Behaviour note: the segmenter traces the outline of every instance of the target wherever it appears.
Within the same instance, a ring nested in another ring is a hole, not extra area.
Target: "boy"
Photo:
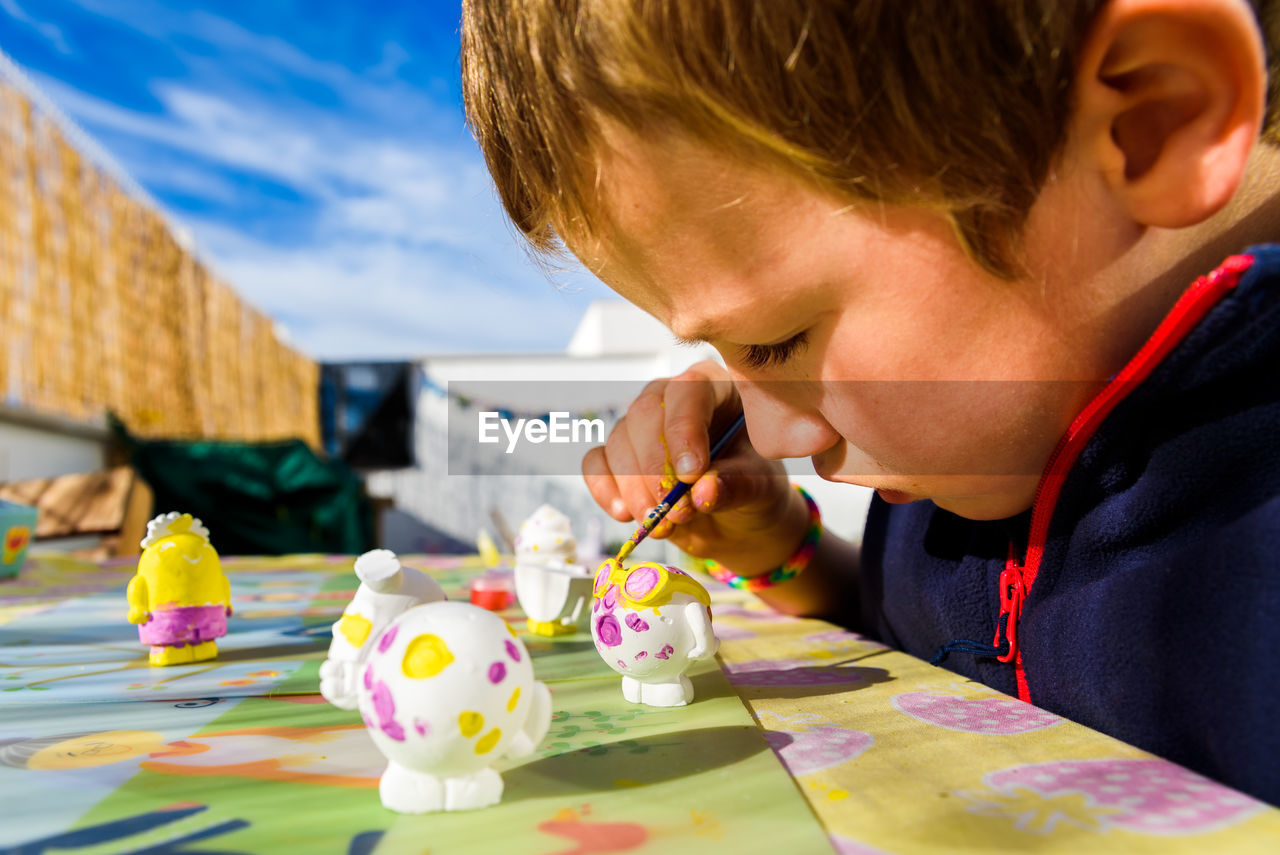
[[[570,250],[611,287],[688,339],[711,341],[726,360],[650,386],[583,468],[594,497],[619,521],[640,519],[661,497],[667,465],[694,487],[656,534],[722,565],[721,574],[791,613],[825,615],[1004,690],[1280,805],[1280,735],[1270,711],[1280,685],[1280,382],[1280,249],[1242,250],[1280,235],[1278,152],[1259,140],[1268,88],[1259,23],[1244,0],[940,3],[917,0],[578,2],[466,0],[462,64],[468,113],[508,213],[536,251]],[[861,552],[826,532],[813,545],[810,507],[787,483],[777,458],[811,456],[821,476],[876,488]],[[708,438],[742,406],[750,439],[707,469]]]

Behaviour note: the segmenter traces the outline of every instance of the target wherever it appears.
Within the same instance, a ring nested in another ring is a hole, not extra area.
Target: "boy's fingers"
[[[609,468],[603,447],[596,447],[589,450],[582,460],[582,473],[592,497],[611,517],[620,522],[627,522],[633,519],[630,514],[613,475]]]
[[[650,508],[657,503],[668,488],[665,465],[668,459],[664,436],[664,395],[667,385],[667,380],[657,380],[648,384],[643,392],[632,402],[625,416],[627,432],[637,467],[629,471],[614,469],[616,475],[636,475],[651,491]]]
[[[764,461],[757,457],[753,459],[745,455],[717,458],[715,465],[696,481],[690,491],[692,503],[699,512],[708,513],[739,509],[754,505],[766,505],[782,500],[790,486],[784,468],[778,461]]]
[[[606,462],[614,478],[631,519],[641,520],[657,502],[644,477],[636,474],[639,470],[630,434],[628,417],[624,416],[617,423],[606,441],[605,450]]]
[[[691,499],[687,492],[685,495],[681,497],[668,514],[665,519],[675,524],[680,524],[686,522],[692,518],[696,512]]]
[[[685,482],[692,482],[708,463],[710,442],[709,429],[717,404],[715,387],[703,374],[690,370],[671,381],[666,385],[664,430],[668,451],[677,476]]]

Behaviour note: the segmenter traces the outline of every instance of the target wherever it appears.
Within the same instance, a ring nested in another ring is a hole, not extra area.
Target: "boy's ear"
[[[1245,0],[1110,0],[1098,15],[1084,44],[1076,77],[1072,133],[1082,155],[1093,157],[1113,195],[1135,222],[1153,227],[1178,228],[1200,223],[1226,205],[1238,187],[1263,121],[1267,80],[1261,38],[1253,14]]]

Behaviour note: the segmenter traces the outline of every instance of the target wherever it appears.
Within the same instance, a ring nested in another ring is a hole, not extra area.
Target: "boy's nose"
[[[760,455],[768,459],[807,458],[831,448],[841,437],[827,422],[814,405],[805,403],[803,383],[766,383],[737,381],[736,385],[746,416],[746,425],[752,446]]]

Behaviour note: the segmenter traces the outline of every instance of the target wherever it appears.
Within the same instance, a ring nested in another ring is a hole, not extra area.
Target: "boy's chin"
[[[1027,495],[983,495],[930,497],[935,505],[958,516],[977,521],[996,520],[1013,517],[1026,511],[1032,506],[1034,499],[1034,486]]]

